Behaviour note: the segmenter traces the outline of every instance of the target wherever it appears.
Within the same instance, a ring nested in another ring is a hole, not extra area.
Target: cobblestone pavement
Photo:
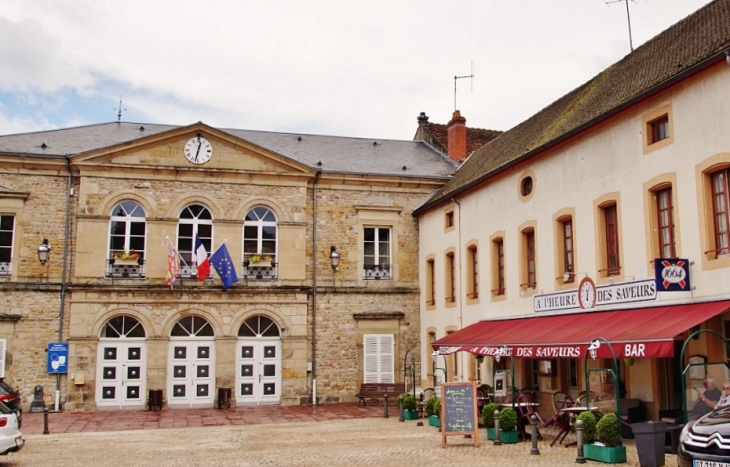
[[[555,433],[550,429],[542,430],[546,440],[538,443],[540,455],[531,455],[531,442],[497,446],[487,440],[483,428],[479,433],[479,447],[475,447],[474,439],[457,436],[447,437],[447,447],[442,448],[442,438],[436,427],[417,425],[417,421],[399,422],[398,417],[383,418],[383,407],[362,409],[347,404],[308,406],[223,410],[201,409],[197,417],[188,416],[186,427],[163,429],[163,425],[137,425],[139,429],[123,428],[124,431],[104,430],[93,422],[97,417],[108,421],[111,428],[113,419],[142,420],[151,415],[147,412],[94,412],[49,414],[49,420],[56,418],[56,432],[49,422],[51,434],[42,434],[42,414],[24,414],[24,434],[26,445],[23,450],[1,459],[0,465],[21,466],[127,466],[150,465],[171,466],[186,465],[247,466],[304,466],[335,465],[421,466],[430,465],[462,467],[476,465],[543,466],[575,465],[577,449],[548,445]],[[639,466],[633,440],[626,440],[628,463],[622,465]],[[225,423],[220,420],[240,420],[232,415],[238,412],[258,414],[239,424]],[[174,420],[181,420],[178,409],[159,412],[160,419],[171,412]],[[677,466],[675,456],[666,454],[666,466]],[[300,421],[307,412],[313,418],[309,421]],[[41,431],[37,432],[37,417],[41,422]],[[281,415],[289,412],[296,414],[294,418]],[[586,465],[602,465],[589,460]],[[59,423],[64,418],[73,422]]]

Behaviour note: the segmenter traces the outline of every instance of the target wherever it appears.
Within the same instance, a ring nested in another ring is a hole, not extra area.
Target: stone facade
[[[8,338],[6,378],[25,394],[26,409],[35,384],[53,394],[58,384],[65,409],[144,408],[148,390],[162,389],[164,404],[171,403],[172,371],[199,372],[191,389],[200,392],[185,404],[211,406],[218,400],[217,388],[232,388],[235,406],[241,367],[238,354],[259,342],[279,346],[276,397],[253,403],[311,404],[315,390],[318,402],[352,401],[363,378],[363,339],[368,333],[393,335],[394,380],[402,381],[405,357],[409,373],[416,368],[419,342],[418,231],[412,212],[434,189],[444,184],[444,176],[402,176],[320,171],[293,159],[202,124],[142,136],[132,141],[62,157],[31,157],[21,151],[0,157],[0,214],[15,215],[12,273],[1,278],[0,338]],[[177,246],[179,213],[192,203],[206,207],[212,218],[212,250],[225,243],[240,280],[225,291],[215,271],[206,281],[180,276],[171,287],[165,284],[168,239]],[[276,271],[273,280],[244,279],[243,233],[246,213],[260,205],[276,215]],[[113,273],[118,260],[110,264],[110,214],[121,202],[132,202],[144,209],[144,256],[121,275]],[[388,277],[373,281],[365,278],[364,229],[377,228],[390,231]],[[61,341],[69,344],[68,373],[57,376],[46,372],[46,344]],[[212,159],[204,165],[192,165],[183,154],[185,142],[202,134],[215,147]],[[209,361],[179,368],[170,355],[193,341],[213,352]],[[275,335],[248,337],[246,326],[262,317],[275,325]],[[48,262],[40,265],[36,249],[45,237],[53,247]],[[196,333],[201,322],[208,332],[186,337],[180,330],[186,321]],[[337,271],[329,264],[332,246],[342,256]],[[215,374],[201,393],[201,368]],[[143,374],[132,383],[126,378],[138,370]],[[444,157],[440,170],[450,166]]]

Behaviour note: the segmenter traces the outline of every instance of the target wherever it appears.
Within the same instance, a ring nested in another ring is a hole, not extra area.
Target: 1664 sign
[[[688,259],[674,258],[659,258],[654,260],[655,279],[657,290],[661,292],[682,291],[687,291],[691,290],[690,275],[689,267],[690,263]]]

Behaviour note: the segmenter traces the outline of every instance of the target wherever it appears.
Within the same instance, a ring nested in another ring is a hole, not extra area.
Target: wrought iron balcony
[[[107,263],[106,277],[111,278],[145,278],[145,261],[141,258],[131,260],[109,259]]]
[[[264,261],[256,263],[252,263],[248,261],[243,261],[243,280],[276,280],[278,277],[278,263]]]
[[[387,264],[383,264],[379,265],[364,265],[364,280],[392,280],[392,274],[391,265]]]

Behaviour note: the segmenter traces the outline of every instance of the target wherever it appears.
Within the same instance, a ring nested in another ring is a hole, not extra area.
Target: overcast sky
[[[2,0],[0,11],[0,135],[115,121],[122,97],[122,121],[187,125],[200,121],[215,127],[393,139],[413,139],[419,113],[424,110],[433,122],[446,124],[457,107],[471,127],[508,130],[630,53],[626,3],[607,0],[288,0]],[[709,0],[638,0],[629,2],[634,48],[703,6]],[[472,59],[475,77],[458,79],[455,97],[454,76],[470,76]]]

